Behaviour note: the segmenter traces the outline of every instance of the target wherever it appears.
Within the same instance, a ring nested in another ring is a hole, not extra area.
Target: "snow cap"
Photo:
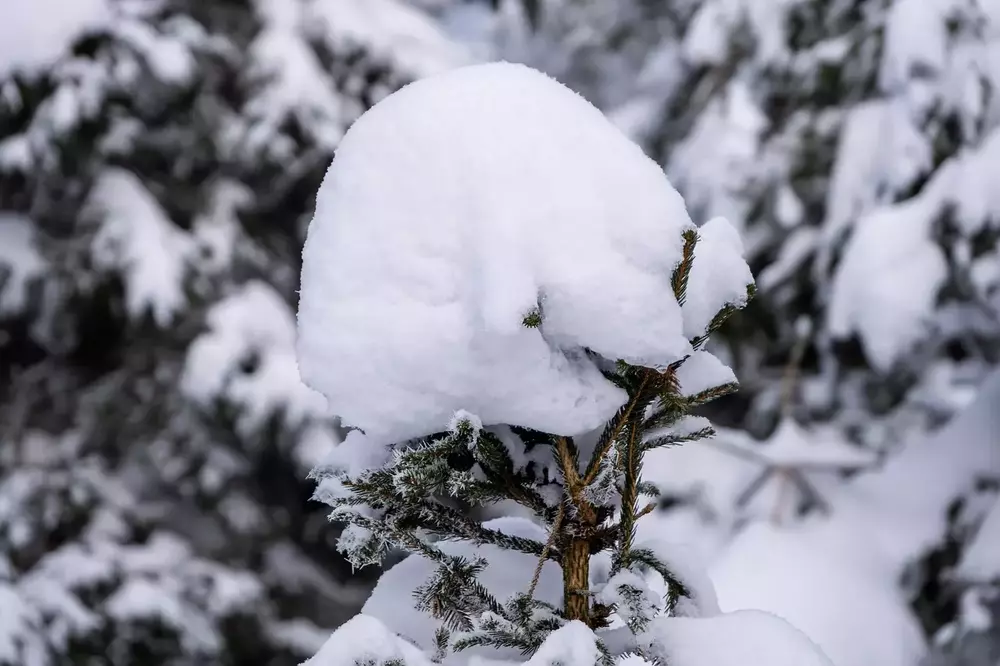
[[[410,84],[369,109],[347,132],[323,181],[304,248],[299,316],[298,360],[304,381],[327,397],[334,412],[378,442],[398,441],[442,431],[458,409],[475,413],[485,425],[505,423],[571,436],[601,426],[624,402],[627,396],[604,378],[590,353],[648,366],[667,365],[692,351],[669,278],[682,257],[683,231],[694,228],[683,201],[659,167],[585,99],[544,74],[522,65],[496,63],[460,68]],[[747,267],[732,273],[745,293]]]

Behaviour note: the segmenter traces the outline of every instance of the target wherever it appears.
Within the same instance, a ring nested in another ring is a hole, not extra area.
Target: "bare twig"
[[[551,528],[549,536],[537,563],[534,572],[527,594],[528,598],[532,598],[537,587],[544,564],[547,559],[556,539],[564,515],[565,507],[565,501],[561,501],[556,515]]]

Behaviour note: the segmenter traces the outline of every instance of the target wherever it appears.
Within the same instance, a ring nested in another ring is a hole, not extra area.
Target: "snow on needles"
[[[100,221],[92,242],[92,251],[95,264],[105,270],[124,270],[126,277],[126,308],[131,316],[138,317],[148,311],[160,326],[170,322],[185,304],[184,279],[194,247],[192,239],[174,224],[160,205],[135,174],[120,168],[109,168],[98,179],[87,201],[86,214]]]
[[[441,623],[426,612],[415,609],[413,601],[416,589],[432,576],[436,565],[421,555],[411,555],[383,573],[361,612],[366,616],[377,620],[390,630],[428,652],[433,650],[435,632]],[[530,584],[538,558],[518,551],[504,550],[492,544],[477,544],[462,540],[440,542],[437,547],[447,555],[472,559],[482,556],[489,564],[478,580],[492,594],[501,598],[515,590],[527,590]],[[527,519],[507,516],[484,522],[482,527],[522,538],[543,541],[548,537],[541,528]],[[535,592],[535,598],[557,606],[562,606],[562,573],[557,563],[545,562]],[[492,646],[477,646],[459,653],[451,653],[444,661],[444,666],[461,666],[476,656],[498,659],[517,659],[521,650],[514,648],[499,649]]]
[[[304,249],[299,319],[298,357],[304,381],[327,396],[334,411],[375,440],[396,441],[440,431],[460,408],[477,414],[485,424],[508,423],[570,436],[598,427],[624,403],[624,394],[605,379],[584,347],[601,356],[651,366],[669,364],[691,352],[690,331],[705,324],[702,312],[720,309],[735,293],[744,293],[751,274],[742,259],[712,265],[704,296],[692,287],[685,305],[699,321],[686,325],[669,280],[682,255],[682,232],[695,228],[680,197],[659,168],[587,101],[543,74],[521,65],[497,63],[461,68],[410,84],[375,106],[348,130],[320,189]],[[716,221],[705,253],[730,259],[739,251],[739,237]],[[525,327],[525,316],[540,309],[541,326]]]

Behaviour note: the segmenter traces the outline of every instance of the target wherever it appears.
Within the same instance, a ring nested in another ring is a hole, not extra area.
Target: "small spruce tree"
[[[321,497],[335,508],[330,518],[351,524],[340,546],[356,568],[379,563],[392,547],[423,556],[437,564],[435,574],[417,589],[416,607],[443,621],[436,637],[438,661],[449,652],[480,646],[520,649],[524,655],[533,654],[551,632],[572,621],[580,621],[595,631],[609,626],[614,613],[635,633],[640,633],[655,615],[671,614],[681,599],[693,595],[654,551],[636,545],[636,523],[655,506],[642,501],[656,491],[643,481],[643,456],[652,449],[700,440],[714,434],[707,420],[692,415],[698,407],[738,389],[734,381],[689,394],[683,390],[677,374],[689,356],[667,367],[643,367],[619,361],[604,371],[605,377],[626,392],[629,398],[598,435],[586,441],[512,426],[510,430],[527,456],[511,450],[509,438],[500,439],[495,428],[484,427],[475,415],[459,411],[446,432],[399,443],[388,464],[355,475],[329,466],[313,471],[318,480],[333,478],[345,492]],[[446,554],[435,545],[436,540],[459,540],[525,553],[539,559],[531,587],[500,600],[477,579],[488,565],[487,561]],[[530,512],[549,532],[547,543],[486,528],[448,501],[456,497],[480,507],[512,501]],[[545,561],[556,562],[562,569],[563,607],[537,600],[533,594]],[[683,305],[699,236],[692,230],[684,232],[683,258],[672,274],[673,295]],[[600,595],[591,585],[591,558],[600,553],[611,554],[611,574]],[[746,301],[723,306],[704,334],[691,341],[695,352]],[[641,576],[652,571],[662,576],[668,590],[665,599],[651,599]],[[544,303],[524,316],[523,325],[532,328],[544,325]],[[615,657],[607,646],[600,645],[604,663],[612,663]],[[519,465],[519,459],[549,462]],[[747,286],[747,302],[753,295],[753,284]],[[654,662],[657,655],[641,655]]]

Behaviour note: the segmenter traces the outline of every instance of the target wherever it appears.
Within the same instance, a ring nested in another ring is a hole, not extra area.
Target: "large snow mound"
[[[837,666],[862,666],[875,663],[885,666],[905,666],[917,663],[924,647],[917,624],[907,609],[904,596],[897,588],[897,572],[872,565],[856,555],[859,541],[867,535],[864,529],[836,529],[833,521],[814,528],[785,529],[770,524],[758,523],[742,532],[714,566],[711,572],[723,610],[762,609],[784,618],[815,641]],[[861,604],[856,612],[844,613],[843,609],[855,602]]]
[[[682,254],[682,231],[694,228],[683,201],[658,167],[586,100],[545,75],[522,65],[498,63],[460,68],[410,84],[373,107],[348,130],[319,191],[304,250],[299,315],[298,357],[303,380],[328,397],[334,412],[378,441],[402,440],[443,430],[457,409],[476,413],[485,424],[514,424],[571,436],[600,426],[624,403],[625,393],[606,381],[584,348],[604,357],[652,366],[671,363],[692,351],[681,310],[671,291],[670,277]],[[711,300],[744,292],[751,275],[742,259],[718,266],[705,297]],[[703,252],[730,256],[735,235],[716,231]],[[684,308],[703,312],[726,304],[712,302],[693,308],[700,294],[690,293]],[[542,326],[528,329],[522,321],[541,305]]]
[[[417,648],[397,636],[376,619],[363,615],[357,615],[335,631],[315,656],[305,662],[300,666],[356,666],[360,664],[388,664],[395,663],[407,666],[431,666],[432,662]]]

